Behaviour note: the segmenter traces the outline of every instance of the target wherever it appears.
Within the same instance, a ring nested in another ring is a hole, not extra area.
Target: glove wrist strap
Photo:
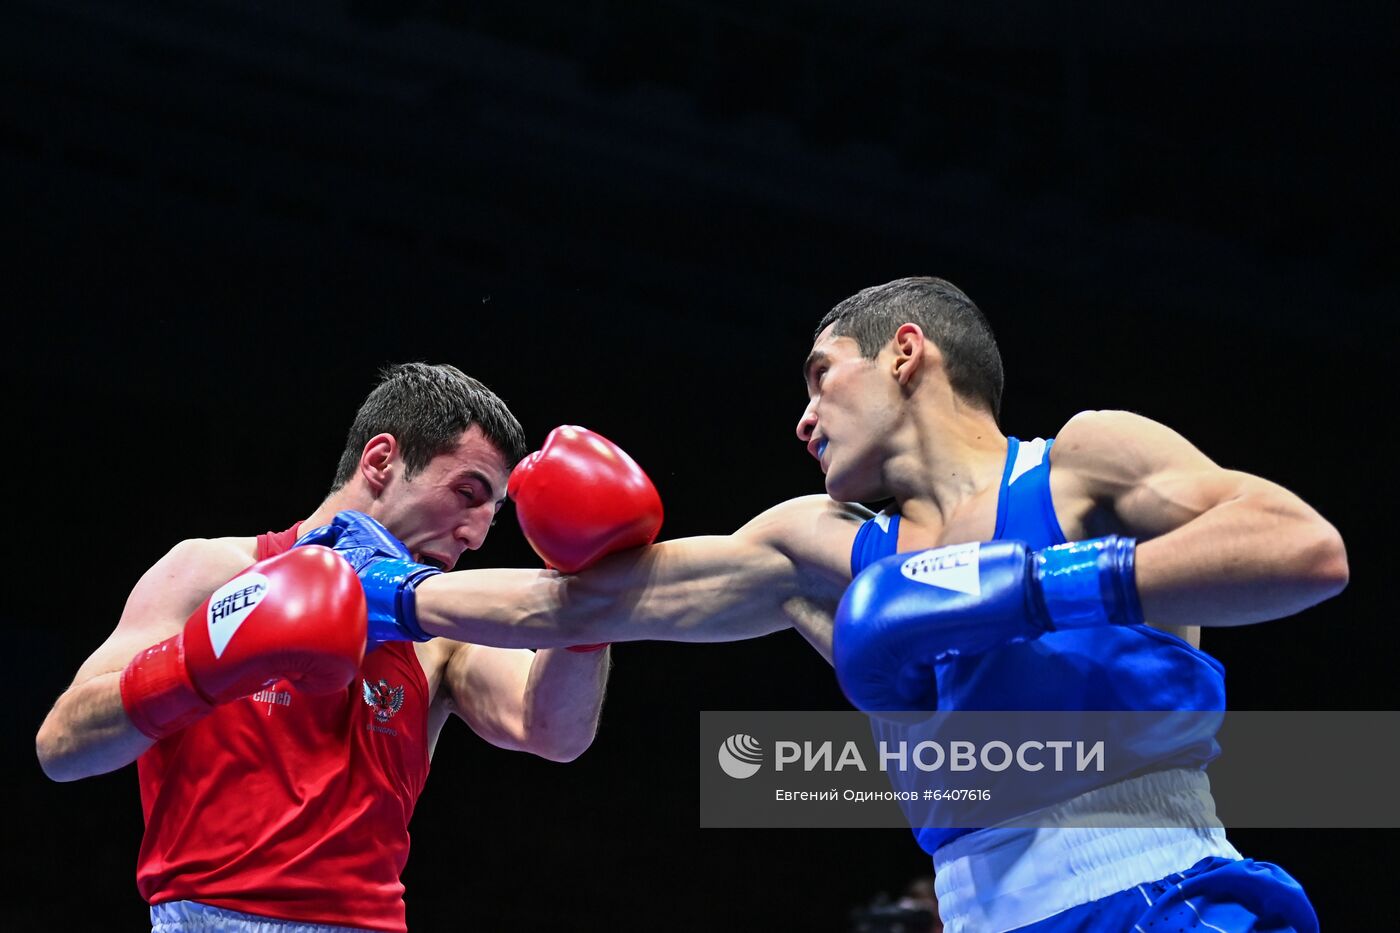
[[[159,740],[184,728],[211,712],[214,705],[199,692],[190,680],[185,667],[182,635],[176,635],[138,653],[122,672],[119,683],[122,703],[129,720],[141,733],[154,740]]]
[[[375,645],[387,641],[428,641],[431,637],[421,627],[417,618],[414,590],[422,581],[440,573],[437,569],[410,561],[391,559],[383,559],[375,562],[360,573],[360,580],[365,593],[368,621],[368,644]]]
[[[1135,580],[1135,539],[1116,535],[1059,545],[1035,552],[1033,556],[1034,577],[1051,627],[1056,630],[1082,628],[1105,625],[1133,625],[1142,623],[1143,617]]]
[[[408,574],[399,590],[398,597],[398,623],[405,636],[419,642],[428,641],[433,637],[423,630],[418,620],[416,605],[416,588],[424,581],[442,573],[439,569],[420,565],[409,565],[415,569]]]

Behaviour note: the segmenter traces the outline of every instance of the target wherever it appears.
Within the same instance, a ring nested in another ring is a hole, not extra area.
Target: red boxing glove
[[[650,544],[657,537],[663,520],[663,507],[654,485],[633,459],[613,443],[591,431],[577,426],[560,426],[549,434],[543,447],[518,464],[511,474],[507,491],[516,504],[518,521],[527,540],[548,566],[571,574],[614,552]],[[572,652],[600,651],[607,643],[569,647]]]
[[[654,485],[633,459],[613,443],[591,431],[577,426],[561,426],[550,432],[542,448],[517,464],[509,479],[508,493],[516,505],[518,521],[529,544],[548,565],[565,573],[575,573],[611,553],[652,543],[659,532],[663,518],[662,504]]]
[[[322,694],[344,689],[354,677],[364,655],[367,622],[363,591],[353,568],[328,548],[307,545],[257,563],[215,591],[187,621],[182,632],[137,654],[122,673],[120,687],[125,712],[139,731],[157,740],[209,714],[215,705],[246,696],[279,679],[288,679],[307,693]]]

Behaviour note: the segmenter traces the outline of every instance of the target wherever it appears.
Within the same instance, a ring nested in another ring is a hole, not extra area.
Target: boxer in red
[[[401,874],[409,852],[408,826],[439,732],[452,713],[494,745],[566,762],[582,754],[594,737],[607,677],[609,651],[500,649],[443,639],[366,644],[366,597],[348,564],[323,547],[292,548],[302,529],[317,529],[346,509],[369,516],[403,542],[404,553],[425,567],[450,570],[464,551],[480,547],[504,498],[510,468],[525,454],[524,432],[502,401],[487,388],[451,366],[412,364],[390,368],[355,417],[330,495],[304,520],[277,534],[187,540],[178,544],[135,585],[115,630],[82,666],[41,727],[36,743],[41,764],[51,779],[70,781],[137,763],[146,826],[136,876],[156,930],[406,930]],[[633,543],[637,525],[631,519],[604,549]],[[654,537],[660,518],[658,500],[642,542]],[[607,490],[595,482],[589,496],[606,498]]]

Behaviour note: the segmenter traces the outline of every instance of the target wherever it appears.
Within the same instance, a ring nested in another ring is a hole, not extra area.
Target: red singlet
[[[428,775],[427,682],[411,642],[391,642],[366,656],[359,675],[346,692],[323,696],[305,696],[284,679],[250,697],[219,706],[212,714],[154,745],[137,760],[146,829],[137,865],[137,887],[150,904],[183,899],[275,918],[390,931],[406,931],[401,873],[409,855],[408,822]],[[286,531],[258,536],[258,560],[289,550],[299,526]]]

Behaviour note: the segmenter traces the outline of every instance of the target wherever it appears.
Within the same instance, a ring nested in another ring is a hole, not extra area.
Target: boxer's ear
[[[891,342],[893,353],[893,373],[898,382],[905,388],[910,388],[916,376],[931,361],[930,356],[938,359],[938,351],[925,337],[919,325],[912,323],[905,323],[898,328]]]
[[[371,438],[366,444],[362,452],[359,464],[359,472],[371,489],[376,495],[382,492],[392,476],[394,466],[398,461],[398,449],[396,437],[388,433],[381,433]]]

